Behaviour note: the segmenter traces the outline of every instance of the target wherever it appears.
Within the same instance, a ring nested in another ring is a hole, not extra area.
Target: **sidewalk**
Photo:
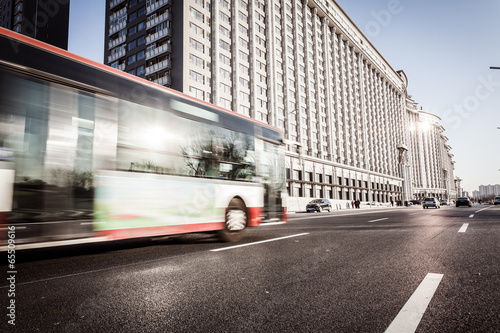
[[[379,205],[373,206],[365,205],[361,204],[360,208],[355,208],[337,207],[333,206],[331,212],[331,213],[352,212],[363,211],[374,210],[372,211],[379,210],[403,209],[420,209],[423,207],[419,205],[411,205],[407,207],[403,206]],[[308,213],[304,210],[300,210],[296,211],[288,211],[288,214],[306,214]],[[323,212],[328,213],[328,210]],[[312,214],[314,213],[309,213]]]

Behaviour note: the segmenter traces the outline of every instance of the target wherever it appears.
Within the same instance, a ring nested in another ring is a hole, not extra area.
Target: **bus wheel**
[[[227,242],[234,242],[242,239],[244,231],[247,225],[247,221],[248,217],[246,208],[242,200],[235,198],[233,198],[230,202],[226,210],[225,219],[225,228],[217,232],[218,236],[222,241]]]

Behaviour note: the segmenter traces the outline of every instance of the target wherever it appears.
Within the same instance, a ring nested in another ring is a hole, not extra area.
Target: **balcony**
[[[162,0],[155,2],[153,5],[145,7],[148,15],[153,12],[166,5],[170,5],[171,4],[171,0]]]
[[[125,1],[126,0],[114,0],[110,2],[110,9],[112,9],[121,3]]]
[[[146,52],[145,58],[148,60],[152,58],[157,56],[162,55],[168,52],[171,52],[171,44],[167,44],[169,43],[162,45],[150,51]]]
[[[170,11],[168,11],[157,17],[148,21],[147,21],[146,25],[147,29],[151,29],[150,28],[155,26],[158,25],[158,24],[168,20],[171,20],[171,16],[172,16]]]
[[[124,48],[119,51],[109,56],[108,57],[108,63],[111,63],[122,57],[124,57],[126,53],[126,49]]]
[[[119,24],[112,27],[110,27],[109,32],[109,36],[110,36],[125,28],[126,26],[126,20],[122,21],[124,22],[119,23]]]
[[[150,44],[163,38],[168,36],[172,36],[172,33],[170,28],[166,28],[164,29],[159,31],[146,37],[146,44]]]
[[[171,67],[171,60],[167,60],[169,59],[163,61],[148,67],[146,67],[146,75],[149,75],[157,72],[164,69],[170,69]]]
[[[171,83],[171,79],[170,75],[166,75],[168,76],[164,76],[157,79],[153,80],[154,83],[164,86],[165,85],[170,85]]]
[[[109,41],[108,50],[110,50],[115,47],[119,45],[124,43],[126,40],[126,35],[124,35],[116,39],[112,40]]]

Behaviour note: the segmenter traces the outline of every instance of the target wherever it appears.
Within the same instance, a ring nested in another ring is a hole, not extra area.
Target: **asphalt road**
[[[272,224],[249,229],[243,241],[236,243],[222,243],[208,235],[189,235],[152,240],[147,239],[20,251],[16,252],[14,296],[8,296],[12,281],[4,279],[0,286],[0,296],[2,312],[0,331],[37,332],[387,332],[500,332],[500,207],[488,206],[458,207],[425,210],[420,207],[346,211],[316,214],[294,214],[288,224]],[[9,305],[13,298],[15,303],[15,326],[8,323]],[[0,268],[8,278],[7,256],[4,252]]]

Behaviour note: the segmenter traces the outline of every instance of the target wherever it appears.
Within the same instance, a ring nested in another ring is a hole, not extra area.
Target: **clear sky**
[[[500,70],[490,70],[490,66],[500,67],[500,0],[337,0],[337,2],[358,26],[395,70],[404,70],[409,80],[408,91],[424,110],[440,117],[454,155],[455,164],[455,175],[463,179],[462,186],[468,191],[478,190],[479,185],[500,184],[500,124]],[[70,19],[69,50],[102,63],[104,42],[104,0],[71,0]]]

